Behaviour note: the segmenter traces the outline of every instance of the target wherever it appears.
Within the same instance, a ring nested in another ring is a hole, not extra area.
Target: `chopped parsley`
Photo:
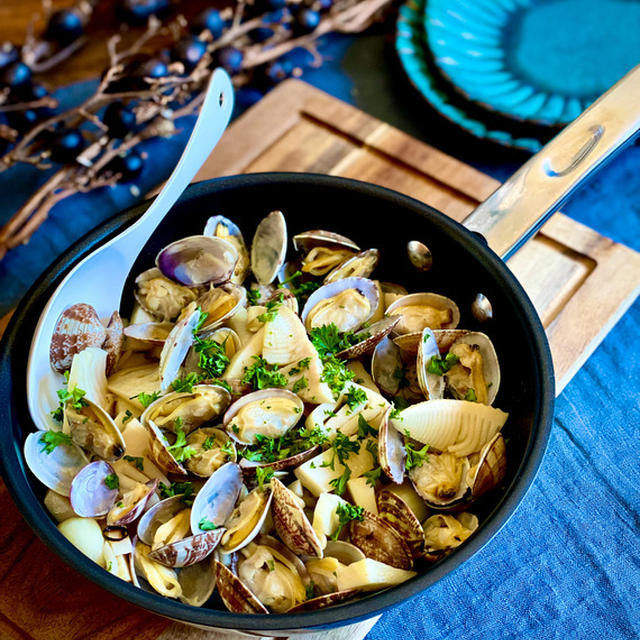
[[[121,422],[124,424],[130,420],[134,417],[131,411],[127,409],[125,412],[125,416],[123,417]]]
[[[338,328],[334,323],[312,328],[310,332],[310,339],[316,349],[322,357],[334,354],[349,348],[367,338],[371,335],[367,333],[357,333],[350,331],[339,333]]]
[[[339,522],[338,527],[331,537],[334,541],[338,539],[343,527],[350,522],[354,520],[362,521],[364,518],[364,508],[360,506],[356,506],[348,504],[339,503],[336,508],[336,513],[338,516]]]
[[[465,400],[472,402],[477,402],[477,397],[474,389],[470,387],[464,397],[464,401]]]
[[[221,343],[209,338],[201,338],[194,334],[194,350],[199,356],[198,366],[204,372],[204,376],[199,379],[214,378],[218,378],[223,375],[231,359],[227,356],[226,349],[226,342],[227,338]]]
[[[377,467],[373,469],[362,474],[367,480],[367,484],[375,488],[377,482],[381,475],[381,467]]]
[[[132,396],[137,398],[144,408],[146,408],[161,396],[161,391],[156,391],[149,394],[142,392],[136,396]]]
[[[378,431],[367,422],[361,412],[358,416],[358,434],[357,436],[360,441],[371,435],[372,436],[377,437]]]
[[[376,440],[369,439],[366,444],[366,450],[372,455],[374,466],[378,461],[378,444]]]
[[[368,398],[366,392],[362,389],[356,387],[352,387],[347,391],[346,398],[346,402],[349,408],[348,414],[352,413],[358,406],[363,404],[367,402]]]
[[[191,393],[193,390],[193,386],[197,384],[200,380],[200,377],[194,372],[192,372],[183,378],[178,378],[172,382],[171,386],[173,391]]]
[[[57,394],[59,401],[59,406],[51,412],[53,419],[58,422],[62,422],[64,415],[64,408],[66,404],[70,404],[75,409],[79,410],[88,405],[88,403],[84,398],[87,392],[79,388],[75,387],[71,392],[67,389],[58,389]]]
[[[143,457],[136,457],[128,455],[124,455],[124,460],[133,463],[136,468],[140,471],[144,471]]]
[[[271,560],[268,560],[267,563],[270,573],[271,572],[275,571],[275,562],[272,558]]]
[[[234,457],[235,451],[232,444],[231,440],[227,440],[224,445],[220,448],[221,452],[223,453],[230,459]]]
[[[298,300],[300,308],[302,308],[311,294],[322,285],[318,282],[312,281],[301,281],[303,275],[301,271],[296,271],[288,278],[279,284],[278,287],[283,288],[289,285],[288,288]]]
[[[182,495],[182,502],[187,506],[191,506],[193,502],[194,486],[189,480],[184,482],[174,482],[169,485],[165,485],[164,483],[160,483],[159,488],[160,494],[163,499],[177,495]]]
[[[248,446],[240,451],[240,455],[250,461],[269,463],[279,461],[307,450],[317,445],[321,445],[327,442],[327,437],[319,427],[309,431],[303,427],[298,429],[292,429],[282,436],[277,438],[270,438],[260,434],[256,435],[257,444]]]
[[[253,306],[257,305],[259,300],[261,297],[261,291],[257,288],[247,289],[247,302],[249,306]]]
[[[104,484],[110,489],[115,489],[119,488],[119,479],[116,473],[108,474],[104,479]]]
[[[351,470],[346,463],[351,453],[359,453],[361,445],[357,439],[352,440],[338,429],[329,449],[332,453],[331,458],[323,462],[320,466],[329,468],[335,472],[335,463],[336,459],[343,465],[344,469],[343,473],[338,477],[331,480],[330,483],[334,488],[335,493],[341,496],[346,488],[346,484],[350,478],[351,474]]]
[[[198,525],[199,529],[203,531],[210,531],[214,530],[218,528],[219,527],[205,517],[204,517],[199,521]]]
[[[409,471],[414,468],[422,466],[428,459],[428,454],[429,445],[425,445],[420,449],[416,449],[412,444],[405,439],[406,456],[405,467],[407,471]],[[410,438],[409,430],[405,430],[405,437]]]
[[[310,364],[311,358],[307,357],[297,363],[296,367],[289,369],[289,375],[290,377],[294,376],[298,374],[302,371],[308,369]]]
[[[305,585],[305,594],[306,600],[309,600],[315,597],[315,585],[313,581],[312,581]]]
[[[301,378],[296,381],[292,387],[292,389],[293,393],[297,393],[303,389],[307,388],[308,386],[308,381],[306,377],[302,376]]]
[[[216,439],[215,435],[209,435],[202,444],[202,449],[206,451],[211,450],[216,444]]]
[[[452,353],[447,353],[445,357],[433,356],[430,361],[427,368],[428,373],[441,376],[448,372],[459,360],[458,356]]]
[[[60,445],[66,445],[70,446],[72,443],[72,439],[70,435],[59,431],[53,431],[49,430],[42,433],[39,439],[39,442],[44,445],[40,452],[45,452],[48,454],[52,453],[55,448]]]
[[[167,448],[171,453],[177,462],[182,462],[187,460],[197,454],[197,452],[194,448],[187,446],[186,439],[186,435],[182,427],[182,417],[177,417],[174,423],[174,428],[176,436],[175,442]]]
[[[247,384],[251,384],[254,390],[277,387],[286,387],[288,382],[286,376],[278,371],[278,365],[269,365],[265,359],[259,356],[252,356],[255,361],[250,367],[246,368],[241,381]]]
[[[320,380],[327,382],[333,393],[335,400],[341,394],[346,382],[353,379],[355,375],[353,371],[349,370],[343,362],[334,356],[330,355],[323,359],[323,373]]]
[[[278,309],[282,306],[284,299],[284,293],[281,293],[274,299],[266,302],[266,311],[256,317],[258,321],[264,323],[269,322],[274,320],[278,312]]]
[[[270,467],[256,467],[256,477],[259,489],[262,490],[264,489],[264,484],[270,482],[274,475],[274,469]]]

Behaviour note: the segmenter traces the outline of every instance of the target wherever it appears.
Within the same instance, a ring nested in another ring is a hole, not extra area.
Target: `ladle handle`
[[[539,152],[528,161],[487,199],[476,208],[463,222],[464,226],[483,235],[492,249],[506,260],[523,245],[584,181],[633,138],[640,128],[640,65],[632,70],[581,114],[577,119],[568,125]]]

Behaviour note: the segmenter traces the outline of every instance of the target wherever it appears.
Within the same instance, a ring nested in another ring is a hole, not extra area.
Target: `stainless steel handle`
[[[483,235],[492,249],[506,260],[530,238],[553,213],[557,211],[575,189],[628,142],[640,128],[640,65],[632,70],[581,114],[577,119],[568,125],[539,152],[528,161],[484,202],[479,205],[463,222],[464,226]]]

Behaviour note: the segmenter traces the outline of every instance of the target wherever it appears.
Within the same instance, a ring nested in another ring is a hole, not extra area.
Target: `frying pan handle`
[[[629,141],[640,128],[640,65],[632,70],[581,114],[577,119],[568,125],[539,152],[528,161],[484,202],[479,205],[464,221],[464,226],[483,235],[492,249],[506,260],[523,245],[584,181]]]

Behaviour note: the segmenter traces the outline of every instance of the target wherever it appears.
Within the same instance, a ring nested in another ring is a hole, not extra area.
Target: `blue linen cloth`
[[[546,638],[640,638],[640,505],[638,451],[640,444],[640,354],[637,346],[640,335],[640,304],[633,305],[559,397],[549,447],[536,480],[513,517],[484,549],[426,592],[385,614],[367,637],[374,640],[402,637],[406,640],[517,638],[523,640]],[[306,72],[303,79],[504,180],[525,157],[471,139],[434,114],[409,88],[384,37],[374,34],[355,39],[344,37],[327,38],[324,45],[325,63],[322,68]],[[40,272],[60,253],[94,226],[139,199],[126,185],[76,197],[58,205],[28,245],[10,252],[0,263],[0,315],[14,306]],[[574,197],[564,210],[568,215],[640,251],[640,147],[634,145],[623,152]],[[185,131],[168,141],[151,141],[144,145],[150,156],[137,183],[141,194],[168,176],[183,147],[192,121],[187,117],[180,124]],[[0,175],[0,222],[4,222],[45,177],[29,167],[17,167]],[[57,93],[67,104],[75,103],[96,85],[84,82]],[[255,92],[243,91],[238,97],[241,109],[256,98]]]

